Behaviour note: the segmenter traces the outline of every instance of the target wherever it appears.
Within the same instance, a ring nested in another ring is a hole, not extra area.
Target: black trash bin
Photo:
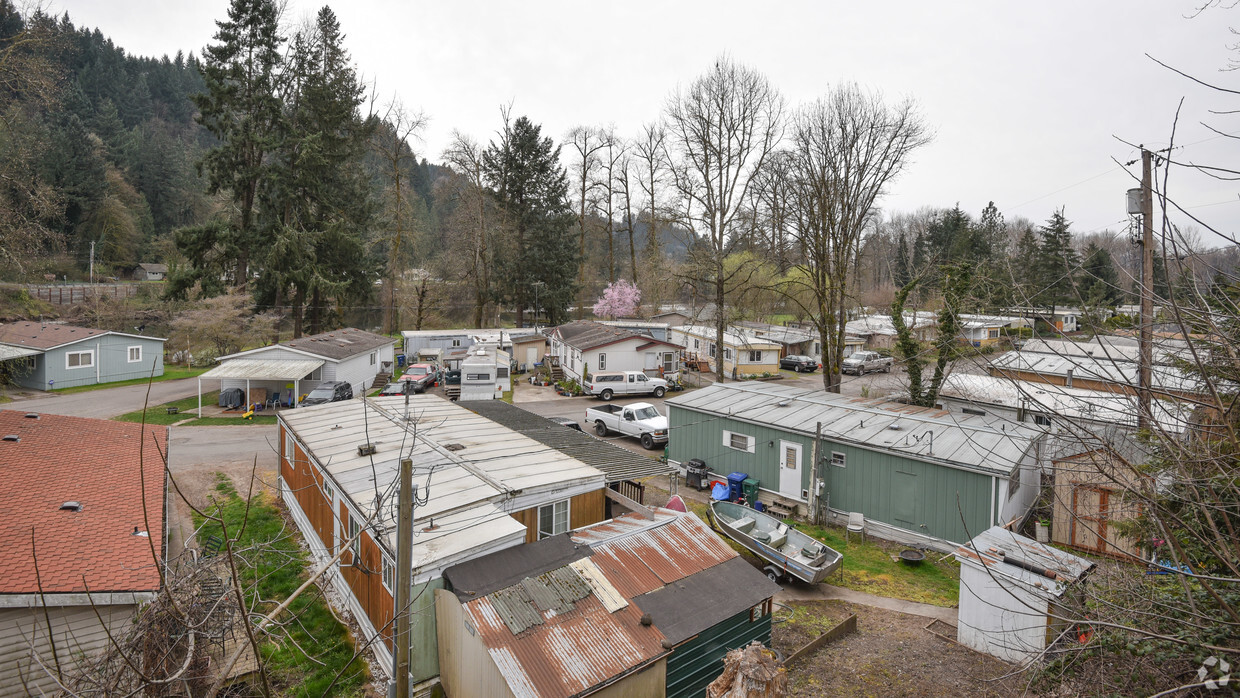
[[[703,460],[694,458],[688,461],[686,465],[686,486],[702,491],[709,488],[708,468],[706,464]]]

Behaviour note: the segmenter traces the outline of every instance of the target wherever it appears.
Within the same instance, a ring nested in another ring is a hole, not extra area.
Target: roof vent
[[[15,434],[10,434],[4,436],[2,440],[8,442],[13,442],[15,443],[20,441],[20,437]]]
[[[377,450],[377,444],[369,443],[358,445],[358,456],[364,456],[373,455]]]
[[[900,431],[902,428],[898,423],[894,423],[886,427],[890,430],[896,431]]]
[[[29,419],[33,419],[37,420],[40,419],[40,414],[31,412],[24,415],[24,418]]]
[[[62,511],[80,512],[83,508],[82,503],[75,501],[66,501],[58,508]]]
[[[457,451],[464,450],[465,446],[461,444],[457,443],[452,443],[448,444],[444,444],[444,448],[450,451],[456,452]]]

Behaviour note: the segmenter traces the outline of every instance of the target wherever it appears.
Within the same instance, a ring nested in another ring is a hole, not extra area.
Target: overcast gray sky
[[[670,92],[698,76],[723,52],[764,72],[794,105],[822,95],[831,84],[852,80],[892,98],[915,98],[937,136],[892,187],[882,206],[890,212],[957,203],[974,216],[992,199],[1005,215],[1043,221],[1061,205],[1077,233],[1125,227],[1124,193],[1140,168],[1115,165],[1138,158],[1137,151],[1116,139],[1165,148],[1182,98],[1175,160],[1223,166],[1240,162],[1240,147],[1201,126],[1202,120],[1227,133],[1240,133],[1240,116],[1210,115],[1209,110],[1239,109],[1236,98],[1206,89],[1155,64],[1145,53],[1218,86],[1240,88],[1240,73],[1220,72],[1234,55],[1229,24],[1240,26],[1240,11],[1211,9],[1194,19],[1186,18],[1202,0],[1151,0],[1004,2],[677,2],[401,2],[394,0],[329,2],[341,21],[347,44],[361,73],[385,102],[395,96],[431,118],[418,152],[436,162],[455,128],[486,142],[500,124],[499,105],[510,102],[559,142],[575,124],[614,125],[621,134],[635,135],[643,123],[658,117]],[[157,55],[200,50],[212,40],[216,19],[225,18],[228,0],[55,0],[52,11],[68,11],[75,25],[96,27],[132,54]],[[1240,200],[1236,184],[1172,170],[1171,189],[1183,207],[1230,234],[1240,228]],[[310,18],[324,2],[289,0],[286,23]]]

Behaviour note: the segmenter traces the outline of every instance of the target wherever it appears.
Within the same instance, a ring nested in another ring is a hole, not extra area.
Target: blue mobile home
[[[30,322],[18,322],[0,325],[0,359],[17,362],[17,370],[13,372],[15,382],[23,387],[43,390],[162,376],[165,339],[54,323]]]

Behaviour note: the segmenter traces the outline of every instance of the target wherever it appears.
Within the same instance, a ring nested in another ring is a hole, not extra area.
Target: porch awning
[[[260,380],[281,380],[286,381],[302,379],[325,363],[322,359],[258,359],[238,358],[227,360],[201,375],[200,379],[237,379]]]
[[[42,350],[0,344],[0,361],[27,357],[42,354]]]

